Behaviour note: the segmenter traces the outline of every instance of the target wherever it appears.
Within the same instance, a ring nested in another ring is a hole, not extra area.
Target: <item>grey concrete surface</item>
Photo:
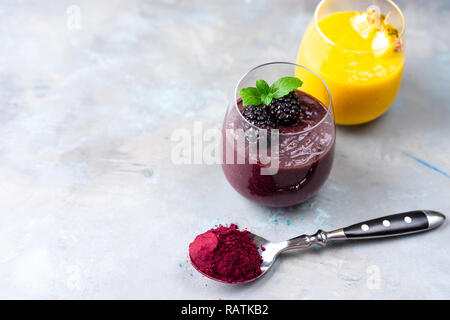
[[[174,165],[171,160],[171,135],[176,128],[192,129],[194,120],[202,121],[204,128],[220,128],[230,91],[240,76],[252,66],[274,60],[294,61],[303,32],[318,1],[284,0],[242,0],[58,1],[2,1],[0,7],[0,298],[118,298],[297,299],[450,298],[450,234],[447,224],[433,232],[389,240],[336,245],[285,254],[265,278],[247,286],[229,286],[213,282],[199,275],[188,263],[188,245],[196,235],[220,223],[235,222],[269,239],[280,240],[319,229],[332,229],[381,215],[415,209],[435,209],[450,215],[450,1],[397,1],[406,16],[406,67],[402,87],[392,108],[381,118],[362,127],[338,127],[336,157],[330,178],[315,198],[297,207],[285,209],[270,209],[256,205],[239,196],[227,183],[219,165]]]

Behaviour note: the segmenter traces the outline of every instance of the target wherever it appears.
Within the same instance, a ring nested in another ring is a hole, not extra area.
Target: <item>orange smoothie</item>
[[[346,125],[360,124],[371,121],[384,113],[392,103],[400,86],[404,64],[404,56],[401,38],[397,29],[388,21],[389,17],[371,12],[349,12],[332,13],[319,20],[316,26],[315,20],[308,26],[301,43],[297,59],[297,64],[305,66],[318,73],[328,85],[331,93],[336,123]],[[309,82],[302,73],[304,85],[302,89],[314,96],[319,96],[315,93],[314,82]]]

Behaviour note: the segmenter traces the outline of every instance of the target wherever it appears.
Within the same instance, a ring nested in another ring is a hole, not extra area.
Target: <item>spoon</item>
[[[266,274],[268,270],[272,267],[275,260],[279,254],[287,250],[309,247],[314,244],[319,244],[324,246],[331,241],[336,241],[360,239],[370,239],[404,235],[414,233],[431,230],[438,227],[445,221],[446,217],[441,213],[435,211],[425,210],[416,210],[382,217],[362,222],[346,227],[327,232],[319,229],[314,235],[303,235],[281,242],[272,242],[255,234],[251,234],[261,256],[263,260],[261,267],[261,273],[259,276],[241,283],[247,283],[255,280]],[[202,274],[214,280],[223,282],[204,273]]]

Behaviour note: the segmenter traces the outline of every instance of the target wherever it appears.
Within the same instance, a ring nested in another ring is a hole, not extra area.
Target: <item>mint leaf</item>
[[[274,83],[271,85],[270,90],[273,94],[273,98],[277,99],[282,97],[301,86],[302,86],[303,82],[299,79],[295,77],[283,77],[278,80]]]
[[[269,93],[265,93],[261,95],[261,100],[267,107],[270,104],[273,98],[273,95],[270,91]]]
[[[243,106],[252,105],[259,105],[262,103],[261,99],[261,95],[257,88],[253,87],[247,87],[249,88],[244,88],[239,91],[238,93],[240,97],[241,97],[243,102]]]
[[[260,93],[261,95],[270,93],[270,88],[268,84],[265,80],[256,80],[256,87]]]

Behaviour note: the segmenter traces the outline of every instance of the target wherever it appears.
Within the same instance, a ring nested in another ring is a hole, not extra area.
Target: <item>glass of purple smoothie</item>
[[[222,168],[227,179],[234,189],[250,200],[271,207],[284,207],[299,204],[313,196],[328,178],[333,163],[335,140],[335,126],[330,93],[326,84],[316,73],[302,66],[286,62],[271,62],[253,68],[240,79],[226,113],[222,129],[223,155]],[[269,85],[284,77],[297,78],[303,81],[302,85],[281,98],[272,99],[270,104],[248,105],[239,94],[243,88],[254,87],[257,80],[265,80]],[[263,157],[260,155],[267,155],[270,161]]]

